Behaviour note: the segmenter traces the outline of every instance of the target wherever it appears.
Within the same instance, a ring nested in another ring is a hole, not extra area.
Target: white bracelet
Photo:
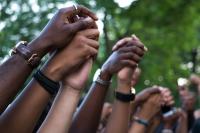
[[[109,86],[110,85],[112,81],[106,81],[102,80],[99,76],[101,72],[101,69],[97,69],[97,70],[94,75],[93,79],[93,83],[94,82],[98,83],[104,86]]]

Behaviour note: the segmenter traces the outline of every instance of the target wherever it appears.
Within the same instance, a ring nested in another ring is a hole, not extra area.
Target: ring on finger
[[[75,9],[75,14],[78,15],[78,11],[79,13],[78,8],[76,5],[73,5],[74,11]]]

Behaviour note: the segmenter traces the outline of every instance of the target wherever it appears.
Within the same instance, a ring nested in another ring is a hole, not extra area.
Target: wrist
[[[164,129],[172,129],[173,128],[172,124],[168,123],[165,123],[164,125]]]
[[[144,119],[139,118],[139,117],[136,116],[133,118],[135,122],[136,121],[138,124],[144,125],[142,126],[148,127],[149,125],[149,121],[148,121]]]
[[[110,81],[112,77],[112,75],[107,69],[103,68],[101,69],[100,78],[105,81]]]
[[[63,85],[62,87],[62,91],[65,91],[74,96],[80,96],[81,92],[81,90],[76,89],[68,85]]]
[[[145,112],[141,110],[140,111],[136,116],[147,121],[150,121],[151,120],[151,116],[149,114],[147,109],[146,112]]]
[[[130,94],[131,88],[131,84],[129,84],[118,82],[117,86],[117,90],[116,91],[127,94]]]
[[[47,39],[40,39],[39,37],[35,39],[30,42],[27,47],[28,47],[29,50],[34,53],[36,53],[40,56],[39,57],[43,58],[42,57],[49,52],[50,47]]]
[[[61,74],[59,74],[59,70],[53,67],[49,66],[48,65],[47,63],[45,66],[41,68],[41,70],[43,73],[45,75],[51,79],[52,80],[56,82],[60,81],[62,78]]]

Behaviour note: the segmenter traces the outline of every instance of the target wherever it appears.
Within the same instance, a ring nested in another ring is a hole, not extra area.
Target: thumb
[[[93,62],[93,61],[94,60],[90,59],[86,61],[83,65],[81,69],[79,75],[80,73],[80,77],[84,77],[81,79],[85,81],[81,81],[84,83],[86,82],[89,76],[89,74],[91,70]]]
[[[84,19],[82,19],[73,23],[71,23],[67,25],[66,26],[66,30],[69,30],[70,28],[70,32],[75,33],[79,32],[80,31],[88,28],[89,26],[94,24],[96,22],[94,20],[89,17],[88,17]]]

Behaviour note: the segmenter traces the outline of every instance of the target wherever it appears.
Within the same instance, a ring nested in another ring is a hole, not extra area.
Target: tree
[[[177,1],[166,0],[162,1],[158,0],[144,1],[140,0],[132,2],[129,7],[121,8],[114,0],[77,0],[76,2],[90,8],[98,13],[104,25],[103,29],[103,33],[100,39],[101,46],[99,55],[94,67],[92,73],[103,63],[110,53],[113,45],[117,40],[125,36],[129,36],[133,33],[139,37],[149,49],[149,51],[144,58],[140,65],[143,71],[142,76],[137,88],[142,89],[153,84],[162,85],[168,87],[175,91],[177,78],[182,77],[189,77],[191,66],[192,65],[190,52],[194,49],[198,49],[200,20],[200,1],[190,0],[175,0]],[[0,54],[1,57],[5,56],[11,47],[19,40],[30,40],[39,34],[39,32],[59,6],[66,1],[44,0],[35,0],[35,4],[24,0],[8,0],[6,1],[2,1],[0,6],[1,10],[0,28],[3,27],[0,33],[0,43],[1,41]],[[91,74],[90,79],[91,82],[93,74]],[[199,66],[197,61],[197,71]],[[199,54],[196,59],[199,59]]]

